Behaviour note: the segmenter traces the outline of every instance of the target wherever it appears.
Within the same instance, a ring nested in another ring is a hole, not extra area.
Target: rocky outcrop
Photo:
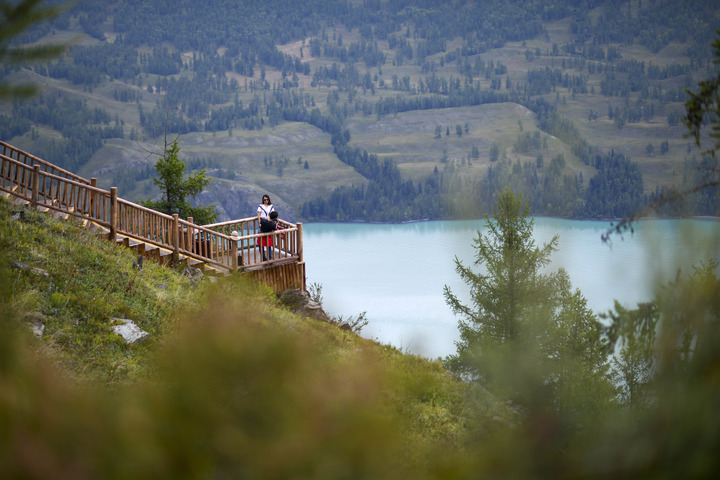
[[[282,304],[293,312],[306,318],[310,318],[332,324],[343,330],[359,332],[364,324],[364,317],[359,319],[350,318],[346,320],[341,317],[339,319],[328,315],[323,309],[320,303],[312,299],[309,292],[303,290],[296,289],[292,290],[286,290],[277,294],[278,299]]]
[[[333,323],[331,318],[324,312],[320,304],[310,298],[310,294],[306,291],[297,289],[283,291],[277,294],[279,301],[293,312],[302,316],[330,323]]]
[[[333,324],[337,323],[324,311],[321,304],[311,299],[309,292],[297,289],[283,291],[277,294],[279,301],[293,312],[302,316]]]
[[[12,269],[29,271],[31,273],[38,276],[49,277],[49,273],[43,269],[37,267],[33,267],[23,262],[18,261],[14,261],[10,265]]]

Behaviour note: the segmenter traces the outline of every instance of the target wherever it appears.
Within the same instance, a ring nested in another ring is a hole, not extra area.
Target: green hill
[[[0,202],[0,265],[2,322],[0,336],[0,471],[5,478],[53,477],[128,478],[191,478],[219,476],[338,478],[348,475],[372,478],[395,478],[401,474],[432,478],[453,465],[472,425],[490,427],[511,424],[518,414],[480,387],[461,382],[446,372],[439,361],[428,361],[360,337],[333,324],[299,316],[279,302],[270,290],[235,277],[195,284],[178,271],[146,262],[139,271],[130,252],[96,237],[72,223],[20,208],[2,198]],[[144,343],[128,344],[112,330],[118,318],[130,319],[150,335]],[[30,333],[40,325],[45,329],[40,336]]]

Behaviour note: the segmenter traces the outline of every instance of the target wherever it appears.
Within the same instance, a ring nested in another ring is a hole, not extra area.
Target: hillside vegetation
[[[148,262],[138,271],[130,251],[99,239],[78,226],[0,200],[0,309],[3,313],[0,333],[0,471],[5,478],[191,478],[219,476],[338,478],[348,475],[372,478],[393,478],[407,474],[431,478],[452,466],[469,431],[514,423],[517,413],[480,387],[460,382],[443,369],[441,363],[412,356],[326,323],[296,315],[277,301],[269,288],[248,283],[238,277],[194,284],[180,272]],[[129,345],[111,330],[119,318],[129,318],[151,335],[145,342]],[[42,336],[33,335],[30,327],[44,325]]]
[[[166,135],[179,137],[181,156],[192,169],[206,168],[214,181],[198,200],[217,205],[222,219],[251,216],[262,193],[269,193],[288,220],[405,220],[429,218],[482,217],[505,185],[524,192],[536,214],[570,217],[614,217],[624,215],[662,189],[681,186],[703,160],[683,126],[685,89],[714,74],[710,45],[720,20],[716,2],[657,0],[557,0],[550,2],[456,0],[438,7],[435,1],[311,1],[287,7],[284,2],[185,2],[80,0],[53,22],[37,27],[20,40],[26,44],[65,43],[72,45],[63,58],[51,64],[1,69],[4,80],[37,82],[44,95],[28,101],[0,105],[0,138],[99,182],[101,186],[118,185],[120,195],[131,200],[157,195],[152,184],[153,166]],[[622,186],[620,195],[603,185],[603,196],[633,198],[597,211],[587,183],[606,163],[620,161],[629,165],[615,171]],[[664,213],[716,214],[717,204],[702,202],[687,211]],[[635,165],[640,176],[626,184],[623,174]]]
[[[535,364],[517,358],[489,365],[504,373],[500,383],[514,386],[525,401],[516,403],[490,393],[483,382],[464,382],[446,372],[442,363],[408,355],[328,323],[296,315],[263,286],[245,282],[241,276],[195,284],[177,271],[147,263],[139,270],[128,250],[97,238],[78,226],[0,200],[0,470],[3,478],[204,478],[208,477],[420,479],[521,478],[714,478],[718,468],[719,420],[717,405],[719,364],[717,261],[698,266],[688,282],[683,276],[659,291],[658,298],[631,311],[617,306],[608,331],[611,343],[622,337],[658,339],[649,353],[636,349],[618,358],[618,365],[638,374],[648,359],[657,361],[652,378],[634,377],[634,384],[623,387],[630,399],[615,398],[600,409],[572,408],[577,401],[600,392],[560,388],[557,400],[568,404],[561,408],[551,402]],[[119,318],[130,318],[151,335],[143,344],[127,344],[111,330]]]

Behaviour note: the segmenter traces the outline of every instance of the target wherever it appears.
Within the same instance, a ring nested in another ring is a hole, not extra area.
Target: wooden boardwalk
[[[132,249],[145,257],[167,265],[185,264],[215,275],[225,275],[239,272],[268,284],[277,291],[292,289],[306,290],[305,268],[302,250],[302,225],[280,221],[279,229],[274,233],[258,234],[257,216],[208,225],[195,225],[192,218],[180,219],[177,214],[167,215],[128,201],[118,197],[116,186],[107,191],[97,187],[97,178],[88,180],[0,141],[0,191],[39,210],[48,212],[59,218],[77,218],[102,237]],[[257,245],[262,237],[272,237],[274,258],[264,261]]]

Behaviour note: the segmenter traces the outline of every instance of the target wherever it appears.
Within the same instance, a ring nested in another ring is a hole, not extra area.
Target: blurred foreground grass
[[[532,409],[514,408],[477,384],[464,383],[449,375],[439,362],[408,355],[329,324],[301,317],[281,306],[270,290],[235,277],[195,286],[177,271],[146,263],[141,271],[134,269],[131,252],[99,240],[78,227],[28,210],[13,221],[13,206],[0,199],[0,478],[123,478],[328,478],[429,478],[713,478],[720,469],[720,292],[716,276],[686,291],[676,286],[678,300],[667,305],[667,318],[679,318],[698,332],[694,357],[658,368],[650,405],[643,412],[616,407],[583,422],[581,428],[565,429],[569,419],[577,420],[538,401]],[[111,331],[113,317],[130,318],[151,334],[150,340],[130,347]],[[532,366],[512,361],[505,374],[522,378],[532,372]],[[46,325],[43,338],[36,338],[28,327],[37,321]],[[46,272],[11,268],[16,260]]]
[[[147,263],[138,272],[131,252],[97,239],[77,226],[28,210],[18,218],[17,208],[2,200],[0,204],[0,312],[0,476],[7,478],[362,478],[435,477],[457,471],[460,448],[469,420],[468,410],[483,413],[478,418],[491,425],[508,423],[514,412],[490,395],[449,376],[440,363],[405,354],[326,323],[297,316],[280,306],[270,290],[235,277],[194,286],[177,271]],[[130,318],[151,334],[150,341],[128,346],[111,329],[115,317]],[[46,324],[43,338],[35,338],[29,327],[34,321]],[[10,268],[17,260],[47,273]]]

